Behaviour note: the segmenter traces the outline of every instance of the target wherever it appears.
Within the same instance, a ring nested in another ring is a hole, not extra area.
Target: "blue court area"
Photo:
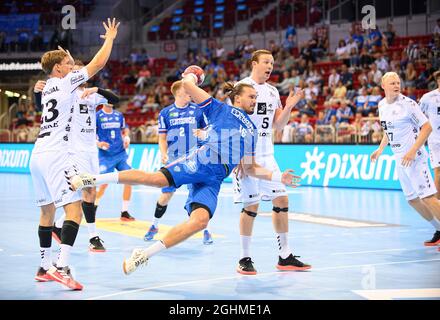
[[[214,244],[206,246],[199,235],[150,259],[149,264],[127,277],[122,272],[122,259],[129,256],[133,248],[148,245],[142,238],[152,218],[159,190],[145,187],[134,187],[130,213],[137,218],[137,222],[119,222],[122,194],[122,186],[111,186],[102,200],[97,215],[97,227],[107,249],[106,253],[88,253],[88,235],[86,226],[81,227],[71,258],[75,278],[85,286],[82,292],[73,292],[56,283],[38,283],[33,280],[40,261],[38,235],[39,211],[34,203],[31,176],[26,174],[1,174],[1,217],[0,254],[3,270],[0,274],[0,299],[93,299],[141,299],[145,300],[162,299],[377,299],[440,299],[440,254],[435,247],[423,247],[423,241],[432,238],[434,229],[406,204],[402,192],[396,191],[304,187],[290,190],[290,244],[295,255],[301,255],[300,260],[312,264],[313,268],[306,272],[281,272],[276,269],[278,250],[270,216],[271,205],[267,202],[263,205],[255,222],[252,255],[258,274],[254,276],[243,276],[235,272],[240,252],[238,224],[241,207],[233,204],[231,184],[224,184],[216,213],[211,221],[211,229],[214,234]],[[184,208],[186,193],[184,188],[173,197],[160,227],[159,237],[171,226],[186,219]],[[54,258],[59,244],[53,242]]]

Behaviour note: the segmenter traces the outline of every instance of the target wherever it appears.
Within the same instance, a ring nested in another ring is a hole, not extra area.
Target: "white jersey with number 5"
[[[88,80],[88,75],[87,70],[85,67],[77,71],[72,71],[63,78],[57,78],[55,77],[48,79],[42,93],[42,101],[43,110],[41,120],[40,132],[34,148],[33,153],[38,153],[52,151],[68,151],[72,146],[71,141],[72,129],[72,125],[76,95],[73,91],[81,84]]]
[[[420,105],[422,112],[426,115],[430,122],[432,126],[432,131],[428,138],[429,145],[440,144],[440,89],[436,89],[423,95],[420,101]]]
[[[417,103],[413,100],[401,94],[400,94],[394,102],[389,104],[384,97],[379,103],[379,116],[381,124],[388,137],[389,143],[394,154],[397,160],[403,157],[411,148],[414,144],[420,131],[420,127],[428,121],[426,117],[422,112]],[[427,157],[426,149],[422,146],[417,153],[416,158],[423,157]]]
[[[75,105],[75,109],[73,122],[74,150],[81,152],[98,152],[96,144],[96,109],[100,104],[104,104],[108,102],[103,96],[96,93],[92,94],[84,99],[81,97],[85,90],[78,88],[77,93],[77,99]]]
[[[237,83],[244,83],[252,85],[257,92],[257,103],[254,112],[250,117],[250,118],[257,128],[258,132],[258,137],[256,149],[256,155],[257,159],[262,157],[269,156],[274,154],[274,147],[272,134],[274,114],[277,109],[281,107],[281,103],[278,90],[273,86],[267,83],[259,84],[249,77],[246,77]]]

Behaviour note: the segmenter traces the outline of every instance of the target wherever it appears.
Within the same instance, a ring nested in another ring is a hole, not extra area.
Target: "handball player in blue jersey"
[[[159,127],[159,147],[162,158],[162,164],[166,165],[187,154],[197,143],[197,136],[193,136],[193,132],[196,134],[208,125],[207,120],[203,113],[195,104],[191,102],[191,97],[187,94],[183,88],[182,81],[175,81],[171,87],[171,92],[175,100],[174,103],[161,110],[158,121]],[[159,229],[158,227],[159,221],[166,212],[168,204],[177,189],[173,186],[162,188],[162,193],[157,202],[152,224],[144,237],[145,241],[153,240],[154,236],[158,233]],[[214,241],[207,227],[203,232],[203,244],[210,244]]]
[[[161,241],[156,242],[146,249],[134,249],[130,258],[123,261],[123,270],[125,274],[130,274],[140,266],[145,265],[150,257],[183,241],[205,228],[215,212],[218,194],[222,182],[238,164],[241,164],[244,174],[267,180],[279,181],[289,186],[296,187],[299,181],[299,177],[292,174],[292,170],[273,172],[258,165],[254,159],[257,134],[256,127],[251,121],[248,115],[253,113],[256,103],[257,94],[252,85],[242,83],[234,86],[230,83],[226,83],[225,90],[232,102],[233,106],[228,105],[213,98],[202,89],[197,86],[198,76],[191,72],[189,67],[183,75],[182,83],[185,90],[206,116],[209,124],[206,130],[206,139],[186,156],[178,159],[156,172],[147,172],[139,170],[131,170],[114,173],[95,175],[86,173],[71,177],[69,182],[74,190],[106,183],[121,183],[135,185],[146,185],[161,188],[170,186],[179,187],[184,184],[190,185],[190,191],[185,208],[191,216],[188,220],[170,229]]]
[[[122,113],[113,109],[113,104],[104,104],[104,107],[96,113],[96,125],[97,145],[99,149],[99,166],[101,174],[114,172],[115,168],[118,171],[130,170],[131,166],[127,163],[128,155],[126,151],[130,144],[129,131],[125,123],[124,117]],[[130,201],[132,188],[131,185],[124,185],[122,206],[120,219],[123,221],[132,221],[136,219],[128,213],[128,206]],[[107,187],[107,184],[102,184],[96,194],[95,206],[97,207]]]

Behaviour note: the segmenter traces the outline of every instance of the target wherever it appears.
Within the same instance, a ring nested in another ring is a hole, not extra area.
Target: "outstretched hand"
[[[299,176],[293,175],[294,170],[290,169],[288,169],[282,173],[281,182],[287,186],[289,186],[295,188],[299,186],[299,182],[301,181],[301,177]]]
[[[105,35],[100,35],[101,38],[105,39],[109,39],[113,40],[116,38],[118,30],[119,24],[120,26],[120,22],[119,21],[116,25],[116,20],[117,19],[113,18],[112,22],[109,17],[107,20],[107,24],[104,22],[103,21],[103,25],[106,31]]]
[[[286,107],[290,107],[293,108],[297,103],[303,99],[304,99],[304,90],[302,89],[298,89],[295,93],[295,89],[291,89],[288,96],[286,100]]]

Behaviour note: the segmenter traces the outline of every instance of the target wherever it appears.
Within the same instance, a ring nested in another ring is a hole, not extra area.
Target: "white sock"
[[[204,229],[205,232],[205,230],[209,232],[210,233],[211,233],[209,225]]]
[[[99,235],[97,233],[96,230],[96,224],[94,223],[87,223],[87,226],[89,234],[89,239],[91,239]]]
[[[430,221],[429,221],[434,227],[437,231],[440,231],[440,221],[435,217]]]
[[[250,247],[252,236],[248,236],[240,235],[241,249],[241,258],[248,257],[250,257]]]
[[[46,270],[47,270],[52,266],[51,253],[51,248],[44,248],[40,247],[40,249],[41,261],[40,266]]]
[[[128,200],[123,200],[122,205],[122,212],[127,211],[128,211],[128,207],[130,202],[129,200],[127,201]]]
[[[117,172],[111,172],[113,173],[108,173],[104,174],[94,175],[95,181],[95,185],[98,185],[112,183],[118,183],[118,177],[119,173]]]
[[[158,241],[146,249],[144,250],[148,258],[149,258],[163,250],[166,249],[166,248],[162,241]]]
[[[57,267],[61,268],[67,266],[68,266],[70,254],[70,252],[71,248],[73,247],[65,244],[61,244],[60,246],[61,248],[57,263]]]
[[[154,217],[152,223],[152,225],[156,227],[157,228],[160,218],[158,218]]]
[[[57,221],[56,219],[55,226],[55,227],[60,228],[62,228],[66,215],[65,212]]]
[[[291,254],[291,251],[288,244],[288,234],[287,232],[285,233],[277,233],[277,241],[281,258],[285,259],[286,258]]]

